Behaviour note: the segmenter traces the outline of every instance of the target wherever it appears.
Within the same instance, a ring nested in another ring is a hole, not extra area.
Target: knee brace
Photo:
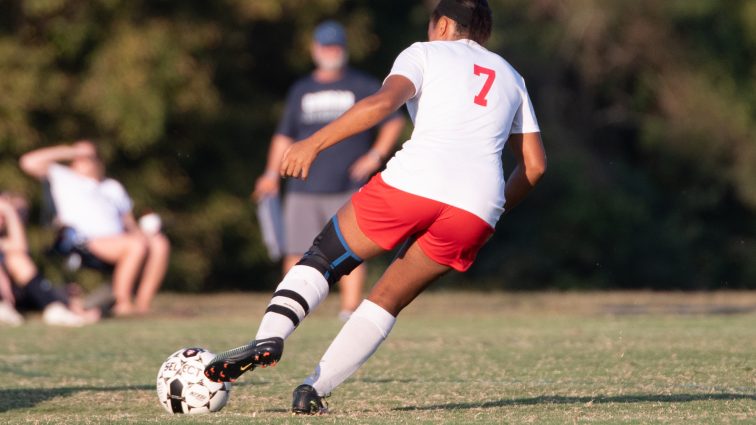
[[[330,285],[339,281],[342,276],[347,275],[362,263],[362,259],[352,252],[343,237],[338,226],[338,218],[334,216],[315,239],[311,247],[297,264],[309,266],[314,268],[321,272]]]

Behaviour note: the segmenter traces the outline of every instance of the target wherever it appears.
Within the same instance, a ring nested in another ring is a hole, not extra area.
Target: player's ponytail
[[[479,44],[484,45],[490,37],[492,30],[492,13],[487,0],[476,0],[472,2],[475,3],[469,27],[469,38]]]
[[[465,34],[470,39],[482,45],[487,42],[491,34],[492,28],[492,13],[487,0],[441,0],[430,17],[435,24],[441,16],[445,16],[453,20],[457,23],[457,31],[461,34]]]

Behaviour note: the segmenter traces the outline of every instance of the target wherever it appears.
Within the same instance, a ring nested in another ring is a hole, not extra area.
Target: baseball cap
[[[321,45],[335,45],[346,46],[347,43],[345,30],[343,26],[337,22],[332,20],[328,20],[323,22],[316,27],[314,33],[314,40]]]

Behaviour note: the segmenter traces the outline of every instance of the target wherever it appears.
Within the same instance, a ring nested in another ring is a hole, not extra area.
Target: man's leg
[[[147,237],[149,247],[146,261],[145,261],[135,300],[136,313],[148,313],[151,303],[162,283],[167,270],[170,254],[170,243],[167,237],[161,233]]]
[[[148,245],[144,236],[137,233],[126,233],[116,236],[93,239],[87,242],[87,248],[92,254],[106,262],[114,265],[113,280],[113,292],[115,299],[113,310],[116,315],[125,315],[133,313],[133,306],[131,298],[135,283],[141,272],[147,253]]]
[[[367,265],[363,263],[351,272],[349,275],[343,276],[339,282],[340,300],[340,308],[339,317],[342,321],[346,321],[362,302],[363,296],[363,290],[367,275]]]

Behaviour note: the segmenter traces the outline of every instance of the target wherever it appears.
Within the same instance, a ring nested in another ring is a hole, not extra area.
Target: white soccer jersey
[[[448,204],[473,213],[494,227],[503,211],[505,183],[502,170],[501,153],[510,134],[540,132],[537,122],[523,79],[507,61],[471,40],[416,42],[398,56],[389,75],[400,75],[410,80],[416,88],[415,96],[406,103],[414,126],[412,136],[388,163],[381,175],[386,183],[401,190]]]
[[[71,227],[76,230],[77,234],[85,239],[117,235],[125,231],[122,217],[132,210],[132,202],[122,185],[114,179],[107,179],[100,181],[82,176],[74,172],[67,167],[57,164],[50,165],[48,176],[50,183],[52,196],[56,207],[58,218],[63,225]]]

